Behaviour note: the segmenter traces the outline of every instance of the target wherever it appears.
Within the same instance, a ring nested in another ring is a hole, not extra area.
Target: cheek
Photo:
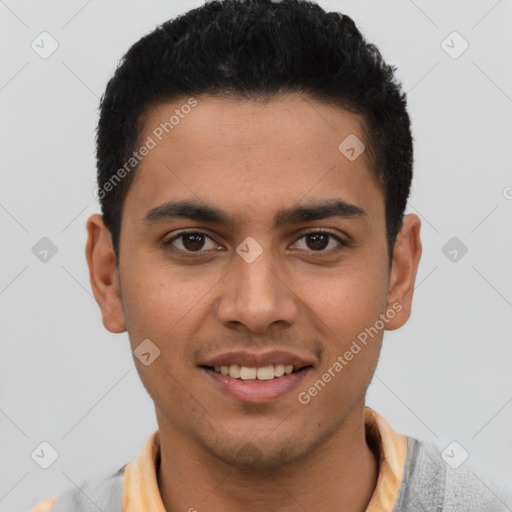
[[[387,287],[386,274],[377,265],[359,266],[354,264],[340,269],[320,286],[315,287],[315,294],[310,289],[304,288],[308,302],[308,306],[313,313],[311,317],[317,328],[324,336],[325,357],[323,361],[317,388],[322,388],[326,383],[326,392],[311,388],[312,394],[317,393],[317,406],[335,407],[337,401],[341,399],[351,403],[359,399],[370,381],[377,363],[382,341],[383,330],[374,328],[386,306]]]
[[[300,296],[304,303],[314,316],[323,323],[326,334],[330,337],[336,336],[337,339],[346,341],[347,337],[356,336],[361,330],[374,324],[386,305],[387,289],[385,276],[382,272],[366,268],[360,268],[352,265],[339,269],[320,279],[315,279],[315,286],[311,286],[307,279],[303,279],[301,287]]]
[[[183,383],[188,377],[193,364],[186,355],[187,342],[193,335],[193,326],[191,322],[196,321],[201,312],[201,299],[212,286],[198,280],[187,280],[179,276],[167,266],[146,265],[138,267],[133,259],[122,277],[122,292],[128,333],[138,373],[146,389],[157,405],[172,402],[173,406],[165,410],[181,411],[190,409],[190,400],[188,394],[183,392]],[[156,348],[149,344],[149,352],[158,353],[157,357],[147,366],[137,356],[137,349],[144,340],[150,340]]]
[[[141,266],[139,271],[132,263],[129,270],[122,275],[122,292],[124,309],[127,320],[128,332],[135,337],[145,337],[166,340],[173,336],[175,329],[179,327],[182,334],[184,327],[190,319],[200,314],[202,301],[218,280],[218,277],[211,275],[188,277],[187,271],[178,271],[166,265],[147,267]]]

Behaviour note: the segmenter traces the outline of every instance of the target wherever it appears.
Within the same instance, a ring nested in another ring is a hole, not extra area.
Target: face
[[[364,396],[376,366],[384,329],[395,329],[407,320],[419,249],[417,217],[415,236],[399,238],[391,271],[387,255],[384,197],[370,170],[366,152],[353,160],[337,148],[349,136],[365,141],[360,116],[290,94],[265,104],[207,97],[196,97],[197,104],[167,133],[155,130],[187,101],[166,103],[154,108],[147,116],[141,141],[152,138],[156,144],[143,158],[123,207],[119,268],[115,268],[108,232],[97,216],[89,221],[88,257],[93,288],[102,309],[105,327],[114,332],[128,330],[132,351],[145,341],[146,363],[159,354],[148,366],[134,357],[142,382],[153,399],[161,431],[191,443],[218,459],[237,466],[274,468],[305,456],[342,430],[353,413],[364,407]]]

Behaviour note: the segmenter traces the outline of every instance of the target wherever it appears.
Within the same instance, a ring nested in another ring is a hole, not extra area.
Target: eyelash
[[[168,240],[164,241],[162,245],[167,248],[170,248],[179,252],[187,255],[187,257],[203,257],[205,252],[206,253],[210,251],[199,250],[197,251],[187,251],[173,247],[173,242],[187,235],[199,235],[209,239],[214,242],[213,238],[201,231],[182,231]],[[328,230],[317,230],[304,233],[299,237],[295,243],[309,235],[318,234],[328,235],[331,239],[335,239],[339,243],[342,248],[348,247],[350,245],[337,235]],[[340,250],[335,248],[336,249],[314,251],[314,250],[305,251],[315,254],[331,254]]]

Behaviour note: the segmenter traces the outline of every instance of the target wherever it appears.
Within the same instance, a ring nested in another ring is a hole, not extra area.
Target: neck
[[[245,470],[228,465],[216,458],[168,422],[159,417],[161,455],[158,473],[158,485],[166,512],[189,511],[212,512],[216,511],[233,512],[249,508],[255,512],[290,512],[300,510],[343,510],[347,512],[359,512],[366,509],[376,486],[379,469],[376,455],[367,444],[364,425],[364,405],[350,415],[341,428],[303,459],[274,470]]]

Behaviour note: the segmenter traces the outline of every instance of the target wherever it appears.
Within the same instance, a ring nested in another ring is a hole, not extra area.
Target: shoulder
[[[87,479],[78,488],[71,488],[59,495],[46,500],[37,504],[30,512],[87,512],[100,509],[104,512],[122,512],[122,495],[124,466],[112,474],[106,476]]]
[[[407,455],[402,482],[393,512],[438,512],[444,510],[471,512],[503,512],[510,511],[510,490],[505,490],[481,474],[479,470],[466,463],[463,467],[453,468],[443,460],[440,451],[432,444],[407,437]]]

